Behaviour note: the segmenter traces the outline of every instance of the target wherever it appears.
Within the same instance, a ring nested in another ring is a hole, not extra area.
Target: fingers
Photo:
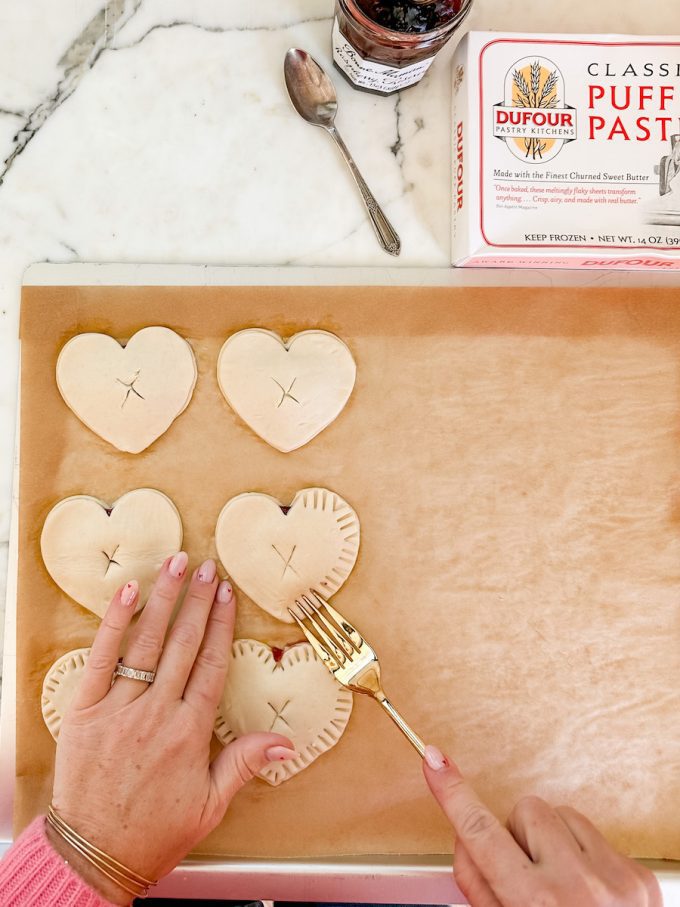
[[[591,821],[585,816],[572,807],[566,806],[558,806],[555,811],[568,829],[582,851],[589,858],[591,865],[597,866],[601,871],[610,873],[616,876],[619,872],[622,864],[628,862],[627,858],[615,851]]]
[[[138,583],[134,579],[120,589],[113,598],[104,616],[94,639],[81,682],[73,701],[73,707],[77,709],[85,709],[102,700],[110,691],[113,673],[119,657],[120,647],[126,630],[134,614],[139,595]]]
[[[663,896],[661,890],[660,884],[654,872],[650,869],[634,861],[634,866],[636,873],[641,880],[648,898],[647,907],[663,907]]]
[[[647,907],[662,907],[662,896],[658,881],[651,870],[617,852],[589,819],[570,806],[558,806],[555,811],[565,823],[589,860],[590,865],[596,867],[601,878],[608,880],[611,890],[618,891],[622,901],[633,903],[632,892],[637,891],[641,899],[635,902],[646,903]]]
[[[460,890],[468,902],[476,907],[502,907],[501,902],[497,899],[492,890],[465,848],[460,839],[456,842],[454,858],[454,878]]]
[[[201,713],[212,726],[214,719],[214,713],[223,691],[233,636],[235,616],[235,596],[231,585],[227,580],[220,582],[210,613],[203,638],[203,643],[194,664],[184,692],[184,699]]]
[[[615,853],[606,840],[590,820],[573,808],[568,806],[558,806],[555,810],[562,820],[582,850],[589,854],[595,861],[606,853]]]
[[[218,583],[216,564],[213,559],[208,559],[194,572],[183,603],[168,637],[158,665],[154,693],[170,699],[178,699],[182,697],[190,674],[202,643],[209,615],[214,601]]]
[[[426,780],[435,798],[454,827],[458,837],[472,860],[479,867],[494,893],[502,901],[506,892],[511,891],[516,901],[521,895],[527,868],[531,867],[531,862],[507,829],[503,827],[463,778],[458,768],[433,747],[427,746],[423,768]]]
[[[568,896],[564,903],[579,903],[595,890],[601,891],[608,903],[644,903],[649,907],[658,907],[661,903],[658,884],[648,870],[615,852],[588,819],[569,807],[552,808],[538,797],[528,797],[518,802],[508,822],[511,831],[504,829],[464,780],[456,766],[448,761],[435,747],[425,748],[424,773],[430,788],[457,832],[454,874],[461,890],[475,907],[495,907],[536,903],[562,903],[566,891]],[[526,854],[531,855],[540,865],[535,865]]]
[[[130,634],[123,660],[127,666],[146,671],[155,671],[160,658],[168,625],[182,588],[188,562],[188,555],[184,552],[180,552],[166,560],[154,585],[146,605]],[[118,676],[111,691],[111,700],[115,705],[131,701],[148,690],[148,685],[141,681]]]
[[[563,862],[569,855],[579,858],[583,850],[559,814],[543,800],[534,796],[527,796],[518,801],[508,819],[507,825],[514,838],[533,862],[538,862],[558,856]]]
[[[283,761],[298,757],[291,741],[282,735],[267,733],[252,733],[239,738],[226,746],[211,764],[211,774],[218,801],[222,807],[222,815],[216,818],[219,822],[233,795],[267,765],[272,762]]]

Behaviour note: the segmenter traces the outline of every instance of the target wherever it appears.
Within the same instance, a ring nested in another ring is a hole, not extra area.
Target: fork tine
[[[329,671],[334,672],[339,668],[339,664],[329,651],[321,643],[314,634],[306,626],[297,614],[289,606],[288,612],[296,622],[310,644],[311,644],[320,660],[326,665]]]
[[[344,653],[351,661],[358,650],[353,646],[351,642],[331,620],[321,612],[312,599],[308,595],[303,595],[302,598],[305,604],[312,608],[316,616],[318,621],[328,635],[333,641]]]
[[[300,599],[296,599],[296,603],[301,609],[311,624],[316,634],[326,646],[341,667],[348,660],[349,655],[342,646],[339,645],[339,640],[335,639],[335,634],[327,631],[322,622],[316,619],[313,603],[306,595],[302,595]]]
[[[325,608],[333,621],[337,626],[338,631],[346,638],[356,651],[360,652],[360,647],[364,644],[364,640],[358,631],[338,612],[315,590],[311,589],[311,593],[316,599],[320,606]]]

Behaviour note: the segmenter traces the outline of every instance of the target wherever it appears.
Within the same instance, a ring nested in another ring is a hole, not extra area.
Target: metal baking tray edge
[[[192,898],[420,904],[466,904],[451,875],[451,855],[372,855],[295,860],[236,859],[189,857],[159,883],[153,894],[170,898]],[[84,264],[64,265],[31,265],[24,278],[24,284],[47,285],[242,285],[256,283],[262,285],[449,285],[558,285],[585,285],[583,272],[521,272],[515,271],[453,272],[449,269],[372,269],[204,268],[200,266]],[[2,700],[0,704],[0,856],[13,840],[12,822],[15,769],[16,669],[16,599],[18,552],[19,402],[18,398],[3,657]],[[665,907],[680,907],[680,862],[642,861],[655,871],[663,890]],[[647,276],[644,285],[680,286],[680,274]],[[621,285],[623,275],[615,271],[604,281],[602,272],[597,273],[597,284]]]

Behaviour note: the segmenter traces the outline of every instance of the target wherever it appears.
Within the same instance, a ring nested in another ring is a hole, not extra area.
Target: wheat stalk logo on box
[[[505,142],[513,155],[523,161],[542,163],[552,160],[566,143],[576,139],[576,110],[564,103],[565,90],[564,79],[559,69],[549,59],[537,57],[525,57],[513,65],[506,74],[504,89],[504,101],[493,106],[493,135]]]

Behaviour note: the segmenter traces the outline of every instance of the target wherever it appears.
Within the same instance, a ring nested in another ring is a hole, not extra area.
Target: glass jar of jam
[[[459,26],[471,8],[472,0],[336,0],[333,34],[333,58],[336,66],[355,88],[386,95],[418,83],[429,67],[436,54]]]

